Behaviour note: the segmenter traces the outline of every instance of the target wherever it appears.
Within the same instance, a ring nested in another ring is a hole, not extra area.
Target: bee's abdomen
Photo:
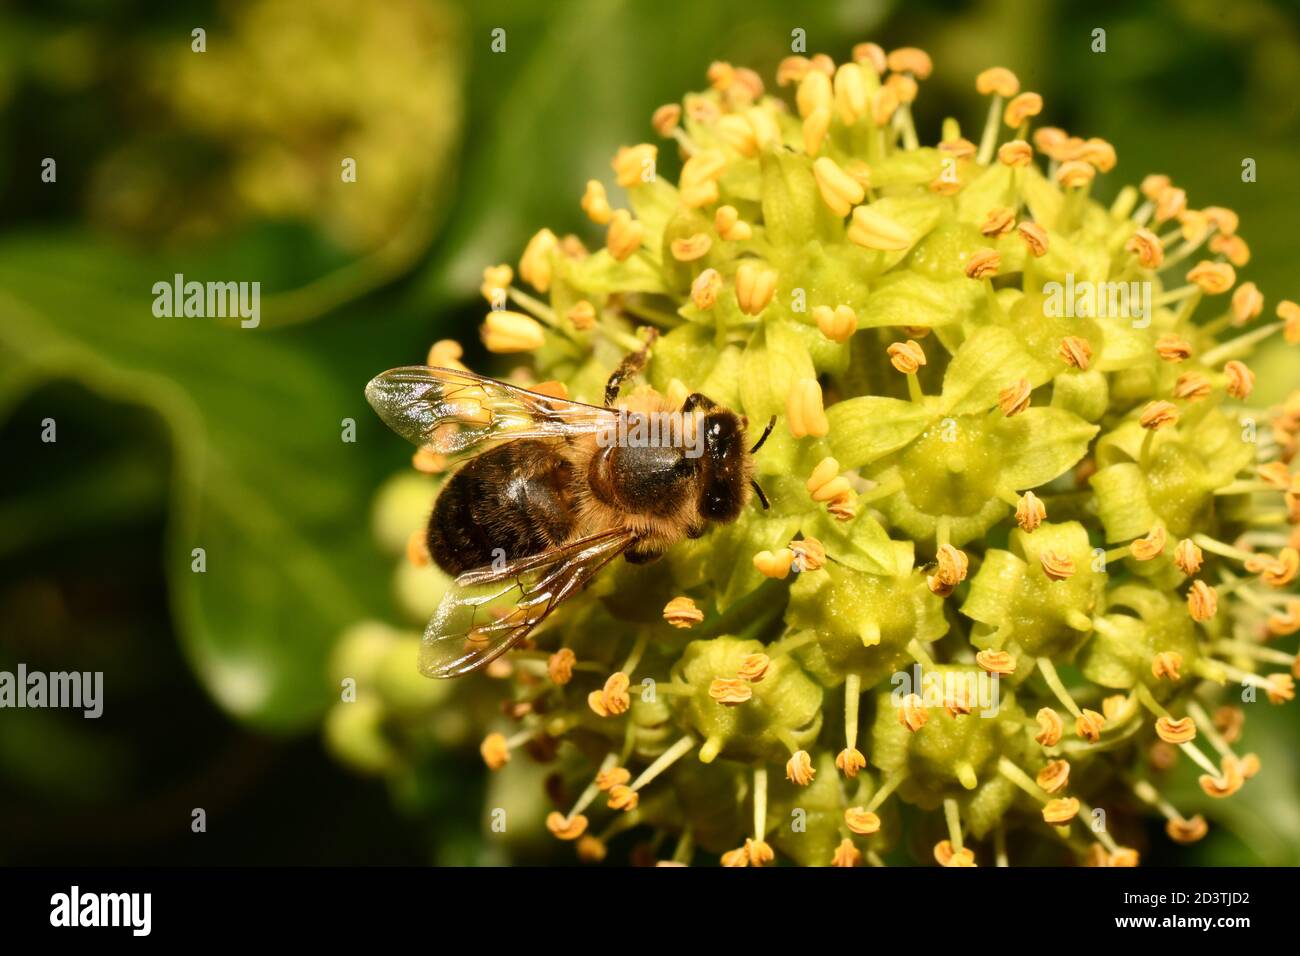
[[[451,575],[504,560],[509,561],[548,550],[568,539],[573,523],[567,462],[554,454],[549,442],[522,440],[498,447],[470,461],[449,479],[439,495],[427,528],[427,545],[435,564]]]

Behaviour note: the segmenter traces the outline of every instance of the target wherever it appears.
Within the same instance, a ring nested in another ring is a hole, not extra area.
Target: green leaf
[[[949,279],[936,279],[917,272],[908,271],[887,274],[881,277],[870,294],[864,309],[859,310],[859,329],[889,326],[918,326],[931,328],[960,323],[973,318],[984,299],[983,285],[964,277]]]
[[[885,397],[863,396],[835,403],[826,411],[830,425],[829,439],[833,455],[844,468],[858,468],[870,463],[908,444],[937,416],[934,408]]]
[[[1051,407],[1032,407],[1010,418],[1002,417],[995,424],[995,433],[1001,441],[1004,454],[1000,480],[1016,491],[1035,488],[1052,480],[1082,459],[1099,428],[1069,411]]]
[[[1091,485],[1096,495],[1097,510],[1106,532],[1107,542],[1115,542],[1143,536],[1158,523],[1158,517],[1148,501],[1146,482],[1140,467],[1134,463],[1121,463],[1103,468],[1092,476]]]
[[[942,399],[944,411],[953,415],[976,413],[997,405],[999,392],[1021,378],[1029,379],[1033,385],[1039,376],[1037,365],[1010,330],[995,326],[980,328],[965,341],[954,356],[945,374]]]
[[[666,294],[668,290],[661,270],[643,256],[635,255],[619,262],[605,248],[583,259],[570,262],[566,269],[566,275],[574,286],[591,295],[607,295],[614,292],[640,292],[652,294]]]
[[[803,336],[792,321],[784,319],[775,319],[765,323],[755,331],[743,355],[740,388],[743,409],[753,421],[759,421],[773,415],[784,416],[786,399],[794,380],[815,377],[815,369]]]
[[[765,151],[761,157],[763,188],[762,202],[763,220],[767,236],[774,245],[801,247],[815,238],[818,220],[818,211],[823,207],[812,171],[812,162],[806,155],[781,150]]]
[[[911,569],[909,565],[900,568],[897,550],[882,525],[866,512],[847,523],[834,518],[823,508],[819,508],[804,526],[805,533],[821,540],[827,551],[837,562],[858,571],[875,575],[894,576]]]
[[[375,558],[365,514],[379,466],[366,443],[389,442],[363,400],[363,374],[327,373],[299,333],[272,334],[203,318],[157,318],[152,315],[152,283],[170,274],[156,263],[149,268],[94,247],[29,240],[5,245],[0,256],[0,350],[17,362],[28,380],[71,378],[108,397],[149,407],[169,426],[175,458],[165,556],[172,604],[189,662],[217,701],[236,716],[273,728],[299,728],[321,713],[332,695],[324,674],[326,654],[342,629],[359,618],[382,613],[390,566]],[[341,419],[356,419],[358,442],[341,441]],[[205,550],[206,572],[191,571],[192,549]]]

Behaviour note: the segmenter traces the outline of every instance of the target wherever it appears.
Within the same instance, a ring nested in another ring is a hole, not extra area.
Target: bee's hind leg
[[[649,357],[650,349],[658,336],[658,331],[650,327],[646,343],[638,350],[627,355],[608,379],[605,391],[604,403],[606,407],[612,406],[617,399],[624,381],[640,372],[644,367]]]

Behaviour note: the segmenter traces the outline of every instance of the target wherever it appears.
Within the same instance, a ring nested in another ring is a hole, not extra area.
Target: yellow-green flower
[[[967,133],[950,118],[934,146],[922,145],[910,107],[931,66],[924,52],[859,45],[852,64],[788,57],[773,93],[752,72],[714,63],[708,89],[658,111],[653,125],[673,149],[628,145],[615,158],[616,184],[590,183],[578,202],[609,233],[533,241],[505,297],[531,324],[534,381],[563,381],[574,398],[598,402],[605,378],[648,325],[656,328],[647,386],[673,396],[699,391],[756,421],[785,418],[754,461],[772,509],[754,510],[644,567],[616,565],[534,637],[535,646],[493,665],[511,707],[480,729],[496,767],[526,742],[557,767],[551,830],[587,860],[602,859],[626,831],[650,832],[674,863],[878,865],[925,840],[924,857],[948,866],[1024,861],[1131,865],[1139,854],[1111,834],[1135,805],[1163,816],[1174,841],[1199,840],[1207,823],[1161,796],[1159,771],[1171,752],[1197,765],[1208,798],[1230,797],[1260,771],[1258,759],[1238,749],[1243,713],[1292,698],[1295,654],[1269,642],[1300,630],[1296,587],[1300,482],[1289,470],[1300,433],[1300,393],[1274,411],[1251,404],[1250,354],[1261,341],[1296,324],[1290,302],[1270,321],[1255,286],[1233,296],[1238,219],[1229,209],[1196,210],[1166,176],[1119,188],[1109,207],[1091,195],[1117,165],[1111,144],[1038,125],[1044,102],[1002,67],[982,72],[974,85],[989,100],[986,124]],[[384,757],[355,745],[358,763]]]

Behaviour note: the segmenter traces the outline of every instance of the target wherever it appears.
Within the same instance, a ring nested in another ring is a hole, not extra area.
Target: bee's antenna
[[[761,503],[763,510],[767,510],[771,507],[761,487],[756,480],[751,479],[750,483]],[[772,427],[769,424],[769,432]],[[763,436],[766,437],[766,431]],[[760,445],[762,440],[760,438]]]
[[[750,450],[750,454],[756,453],[762,446],[774,428],[776,421],[776,417],[774,414],[758,440]],[[764,498],[764,507],[766,508],[766,501]],[[760,489],[759,493],[761,498],[762,493]]]

